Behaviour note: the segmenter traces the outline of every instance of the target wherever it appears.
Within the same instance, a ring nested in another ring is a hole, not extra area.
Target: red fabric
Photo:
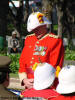
[[[58,78],[55,78],[55,79],[52,86],[51,87],[52,89],[56,89],[56,87],[58,83]]]
[[[33,71],[28,71],[33,69],[32,68],[32,67],[36,62],[39,63],[39,57],[41,61],[41,62],[45,62],[50,64],[53,65],[54,69],[55,68],[58,66],[62,67],[63,62],[64,58],[64,49],[62,39],[49,36],[49,34],[48,34],[41,39],[39,40],[36,38],[35,33],[34,35],[28,36],[26,37],[25,41],[25,45],[21,54],[21,56],[19,62],[20,66],[19,70],[20,74],[21,72],[25,72],[27,73],[27,77],[29,78],[33,78],[34,76]],[[36,52],[37,54],[38,50],[34,50],[36,49],[36,45],[39,47],[44,47],[44,50],[43,50],[45,53],[46,54],[42,56],[41,53],[39,55],[35,55]]]
[[[28,90],[22,91],[21,95],[23,95],[25,97],[41,97],[46,99],[55,97],[59,95],[57,92],[51,89],[38,90],[30,89],[31,90],[26,89]]]
[[[60,95],[56,97],[55,97],[51,99],[51,98],[47,100],[75,100],[75,96],[66,96]]]

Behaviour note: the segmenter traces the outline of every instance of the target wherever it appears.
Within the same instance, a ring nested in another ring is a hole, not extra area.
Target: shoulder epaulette
[[[48,34],[47,34],[43,36],[40,40],[41,40],[48,36]]]
[[[25,38],[26,40],[27,37],[34,36],[36,34],[31,34],[29,36],[28,34]]]
[[[55,38],[59,38],[59,36],[58,35],[50,34],[49,35],[49,36]]]

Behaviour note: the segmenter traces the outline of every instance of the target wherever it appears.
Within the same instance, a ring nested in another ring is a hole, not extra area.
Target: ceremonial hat
[[[47,19],[43,13],[39,12],[33,12],[35,13],[31,13],[28,18],[27,24],[27,28],[28,32],[30,32],[36,28],[40,26],[45,25],[52,24],[52,22]]]
[[[9,64],[11,63],[11,59],[7,56],[0,56],[0,72],[9,71]]]
[[[63,67],[59,73],[58,79],[59,81],[59,83],[56,89],[57,92],[61,94],[67,94],[75,92],[75,66],[73,65],[68,65],[64,67]]]
[[[42,63],[40,66],[39,64],[35,70],[34,75],[34,86],[33,84],[34,89],[39,90],[45,89],[51,86],[52,85],[55,78],[55,71],[56,71],[54,67],[51,65],[47,63]]]

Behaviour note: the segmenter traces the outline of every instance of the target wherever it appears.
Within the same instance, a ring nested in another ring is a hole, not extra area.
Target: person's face
[[[16,34],[13,34],[12,37],[15,38],[16,36]]]
[[[32,32],[34,32],[37,38],[39,39],[40,38],[45,34],[46,34],[47,31],[46,26],[47,25],[42,25],[44,26],[40,26],[34,29]]]

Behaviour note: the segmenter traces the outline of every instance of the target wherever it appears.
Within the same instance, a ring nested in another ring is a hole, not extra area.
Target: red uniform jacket
[[[19,71],[19,73],[24,72],[28,73],[27,74],[28,79],[29,78],[33,78],[34,77],[33,73],[34,73],[32,69],[32,66],[37,62],[38,64],[41,60],[41,62],[46,62],[50,64],[55,68],[59,65],[61,67],[62,67],[64,56],[64,49],[62,39],[58,38],[58,36],[51,34],[47,34],[39,40],[37,38],[34,33],[33,35],[32,33],[32,35],[26,37],[25,41],[25,45],[22,52],[19,62],[20,66]]]
[[[51,98],[47,100],[75,100],[75,96],[66,96],[60,95],[56,97],[55,97],[51,99]]]

